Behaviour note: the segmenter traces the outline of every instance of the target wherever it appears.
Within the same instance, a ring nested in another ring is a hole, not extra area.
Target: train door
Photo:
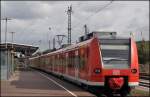
[[[60,73],[59,71],[59,67],[60,63],[59,64],[60,60],[60,57],[58,53],[57,58],[57,71],[55,72]]]
[[[53,55],[52,56],[52,72],[54,72],[54,65],[55,59]]]
[[[79,77],[79,55],[78,50],[75,50],[75,78],[78,79]]]
[[[64,73],[68,74],[68,54],[67,52],[65,56],[65,60],[66,64],[65,62],[66,66],[65,64],[66,68],[66,72]]]

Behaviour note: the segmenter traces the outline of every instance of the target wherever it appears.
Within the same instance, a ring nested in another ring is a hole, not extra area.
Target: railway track
[[[146,73],[140,73],[140,77],[141,81],[140,81],[139,85],[145,87],[150,88],[150,80],[149,82],[150,78],[150,75]],[[142,80],[143,80],[143,81],[142,82]]]
[[[150,75],[146,73],[140,73],[140,79],[149,80],[150,80]]]
[[[150,83],[142,82],[140,82],[139,85],[141,86],[150,88]]]

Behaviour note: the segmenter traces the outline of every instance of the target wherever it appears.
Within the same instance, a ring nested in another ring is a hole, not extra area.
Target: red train
[[[80,42],[61,49],[34,57],[30,57],[30,65],[35,68],[41,69],[45,71],[50,72],[57,75],[69,80],[80,85],[81,85],[95,89],[102,90],[104,93],[109,94],[119,93],[121,96],[125,96],[130,92],[131,88],[137,86],[139,83],[139,72],[138,57],[136,43],[130,38],[120,38],[116,37],[116,33],[114,32],[110,32],[106,33],[102,32],[94,32],[92,33],[85,35],[87,36],[80,37]]]

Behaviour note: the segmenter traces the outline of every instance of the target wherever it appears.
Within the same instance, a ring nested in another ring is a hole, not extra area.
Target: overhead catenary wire
[[[85,18],[86,22],[87,20],[90,21],[92,17],[96,15],[96,14],[100,12],[111,4],[112,4],[113,0],[111,1],[110,2],[99,9],[93,14]],[[82,30],[80,29],[79,29],[79,25],[84,24],[88,24],[84,22],[79,22],[81,23],[78,23],[72,27],[74,29],[71,29],[77,31],[75,32],[79,31],[78,32]],[[77,29],[75,29],[76,27]],[[77,30],[78,28],[79,30]]]
[[[75,10],[71,12],[75,13],[73,12],[81,7],[81,5],[84,5],[81,3],[77,4],[72,4],[72,6],[74,9]],[[96,6],[94,5],[98,6],[101,4],[88,4],[88,6]],[[63,25],[66,21],[67,23],[67,19],[62,23]],[[74,15],[72,15],[72,18],[74,18]],[[64,32],[66,32],[65,29]],[[83,3],[85,4],[87,3]],[[77,24],[76,23],[76,25],[77,25]]]
[[[91,18],[101,11],[107,7],[114,2],[112,1],[114,0],[111,1],[107,4],[103,6],[103,7],[99,9],[93,14],[84,19],[84,20],[88,21],[86,20],[90,21]],[[75,28],[81,24],[85,22],[81,22],[79,23],[78,23],[71,28]],[[74,29],[73,29],[71,30],[76,30]]]

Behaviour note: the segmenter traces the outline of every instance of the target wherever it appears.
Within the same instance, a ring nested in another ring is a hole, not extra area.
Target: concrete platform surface
[[[38,72],[40,71],[31,70],[29,71],[19,71],[15,72],[13,76],[7,81],[1,81],[1,96],[43,96],[41,97],[45,96],[56,97],[56,96],[63,97],[94,97],[96,96],[84,90],[77,86],[67,82],[59,79],[51,75],[43,73]]]

